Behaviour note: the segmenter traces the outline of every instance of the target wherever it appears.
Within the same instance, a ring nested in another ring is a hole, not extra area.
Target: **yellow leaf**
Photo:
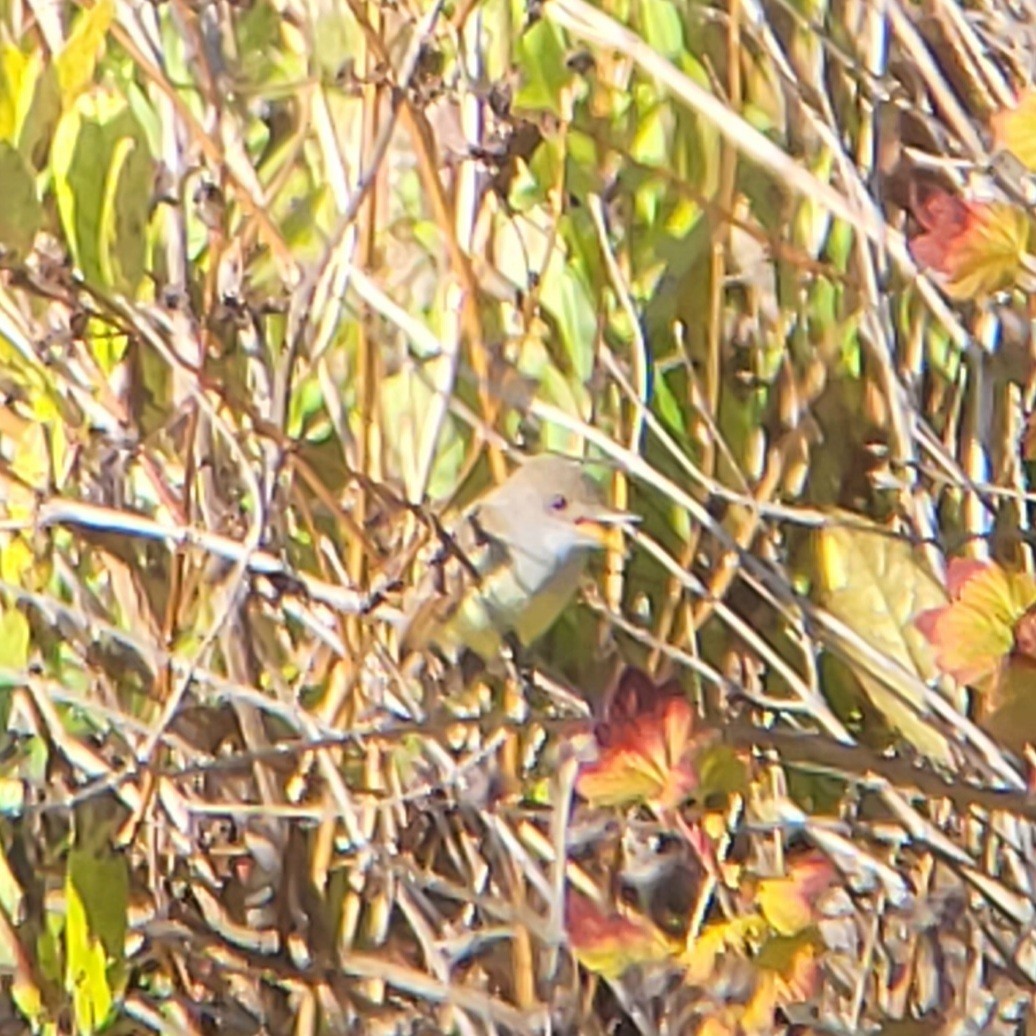
[[[713,924],[704,929],[687,948],[681,958],[686,970],[686,980],[693,985],[702,985],[715,974],[719,960],[725,953],[734,953],[744,957],[748,955],[750,947],[758,943],[766,934],[766,922],[759,914],[747,916]]]
[[[1025,272],[1031,272],[1034,257],[1029,253],[1030,219],[1025,209],[1009,204],[968,201],[937,188],[914,206],[914,215],[921,230],[910,237],[910,250],[917,263],[937,274],[947,294],[954,298],[964,300],[982,297],[1014,286]]]
[[[11,467],[15,475],[25,483],[40,491],[44,491],[49,483],[51,468],[49,449],[45,427],[41,424],[29,424],[15,446]]]
[[[853,527],[837,523],[837,519],[814,533],[813,595],[816,601],[876,651],[924,681],[937,674],[932,646],[911,621],[918,612],[946,604],[946,592],[908,542],[877,527],[860,528],[860,518],[853,516]],[[846,658],[865,693],[887,722],[923,754],[945,764],[953,759],[948,741],[924,718],[928,708],[920,691],[888,670],[890,684],[870,674],[855,656],[852,643],[839,641],[838,650]]]
[[[105,950],[99,939],[90,932],[85,905],[73,881],[66,881],[67,912],[65,933],[66,963],[65,988],[72,998],[77,1031],[88,1036],[98,1030],[110,1014],[113,1004],[111,992],[107,979]]]
[[[43,1009],[43,1001],[39,987],[31,979],[25,971],[15,975],[11,990],[13,999],[18,1009],[25,1018],[33,1023],[33,1031],[39,1031],[38,1025]]]
[[[780,878],[761,880],[757,893],[757,901],[760,909],[773,929],[781,935],[794,935],[810,924],[812,920],[811,905],[802,898],[791,879]]]
[[[756,987],[751,999],[745,1007],[741,1020],[742,1031],[749,1033],[762,1032],[772,1025],[775,1012],[779,1004],[778,988],[779,976],[772,971],[760,970],[757,979]]]
[[[1021,755],[1027,745],[1036,744],[1036,668],[1030,660],[1014,656],[1005,664],[988,693],[982,696],[982,709],[980,715],[980,726],[996,738],[998,742]]]
[[[11,143],[15,141],[20,123],[19,116],[19,102],[26,71],[31,59],[12,44],[5,44],[0,47],[0,139]]]
[[[935,673],[933,652],[923,635],[912,627],[909,620],[921,610],[946,604],[946,592],[908,541],[877,526],[862,529],[854,515],[854,528],[837,524],[837,519],[816,532],[818,565],[815,574],[815,595],[820,603],[876,648],[926,679]]]
[[[129,345],[129,336],[114,332],[110,324],[106,321],[90,318],[87,322],[86,340],[93,356],[106,375],[111,375],[124,357]]]
[[[997,146],[1009,151],[1031,171],[1036,171],[1036,90],[1027,90],[1021,94],[1015,107],[997,113],[990,119]]]
[[[1030,220],[1024,209],[1004,203],[995,203],[982,206],[972,205],[972,217],[966,229],[954,243],[950,256],[951,269],[945,287],[951,298],[972,299],[1011,287],[1017,281],[1028,256]]]
[[[28,621],[21,612],[11,609],[5,609],[0,614],[0,667],[15,669],[24,669],[27,664],[31,637]]]
[[[115,0],[97,0],[94,6],[81,15],[61,52],[55,60],[63,105],[67,107],[92,83],[107,33],[114,18],[115,10]]]

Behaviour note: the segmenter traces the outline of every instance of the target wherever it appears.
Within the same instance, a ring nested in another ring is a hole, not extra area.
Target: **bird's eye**
[[[568,500],[564,495],[558,494],[551,498],[549,503],[550,509],[556,512],[563,511],[568,505]]]

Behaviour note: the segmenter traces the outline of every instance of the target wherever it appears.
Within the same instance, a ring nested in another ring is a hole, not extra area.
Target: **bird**
[[[550,627],[573,597],[589,555],[607,545],[609,529],[634,523],[635,515],[606,507],[601,492],[578,459],[542,453],[524,462],[506,479],[474,502],[447,531],[442,548],[418,583],[412,602],[405,610],[400,640],[405,654],[433,647],[446,658],[457,658],[466,648],[489,662],[512,637],[528,647]]]

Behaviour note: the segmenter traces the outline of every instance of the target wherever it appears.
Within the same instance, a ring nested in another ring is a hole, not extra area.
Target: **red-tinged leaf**
[[[1026,573],[1007,571],[997,564],[954,559],[950,562],[947,581],[952,601],[946,606],[921,612],[914,618],[915,625],[934,647],[939,668],[952,675],[962,684],[982,685],[996,677],[1005,661],[1016,647],[1017,630],[1021,627],[1022,637],[1018,647],[1028,655],[1034,646],[1033,623],[1026,614],[1036,605],[1036,581]]]
[[[953,558],[949,562],[947,568],[946,582],[947,590],[952,600],[958,599],[966,583],[976,576],[986,571],[989,566],[988,562],[975,559]]]
[[[720,866],[715,847],[715,842],[708,829],[709,822],[718,816],[717,814],[708,814],[701,823],[689,823],[680,825],[689,846],[692,851],[710,872],[717,871]],[[716,840],[723,838],[726,834],[726,816],[719,816],[719,830],[716,835]]]
[[[1014,654],[1030,661],[1036,661],[1036,612],[1029,610],[1015,623],[1014,632]]]
[[[580,795],[595,805],[627,805],[639,802],[649,803],[661,809],[672,807],[686,799],[699,785],[695,755],[711,735],[695,731],[694,711],[676,683],[656,685],[642,672],[631,667],[624,672],[606,708],[605,719],[596,732],[599,753],[597,760],[581,768],[576,787]]]
[[[609,979],[618,979],[629,967],[665,960],[673,955],[673,948],[666,936],[646,919],[637,915],[606,912],[586,896],[570,891],[566,900],[565,918],[570,945],[576,958],[587,970]]]
[[[967,202],[943,191],[934,191],[915,208],[914,214],[923,231],[910,239],[911,252],[918,263],[939,274],[946,293],[956,299],[975,299],[1015,285],[1027,262],[1032,262],[1028,249],[1030,222],[1025,210],[1003,203]]]
[[[836,868],[830,860],[820,852],[807,852],[791,861],[789,868],[789,876],[801,894],[813,902],[815,907],[816,899],[834,883],[838,875]]]
[[[949,253],[953,243],[967,229],[969,210],[965,202],[958,197],[942,190],[935,190],[914,206],[913,215],[924,232],[911,238],[909,243],[912,255],[920,265],[942,273],[948,273]]]
[[[647,673],[633,666],[627,666],[620,675],[619,680],[608,696],[604,709],[604,722],[613,725],[635,720],[640,716],[651,712],[673,699],[685,699],[684,692],[677,681],[671,680],[661,684],[655,683]]]
[[[1031,171],[1036,171],[1036,90],[1029,89],[1021,94],[1014,108],[1003,110],[993,115],[990,119],[996,146],[1009,151]]]

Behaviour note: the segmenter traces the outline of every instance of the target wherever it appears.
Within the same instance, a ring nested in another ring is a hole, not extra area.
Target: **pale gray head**
[[[608,526],[634,521],[631,515],[609,509],[604,503],[600,490],[586,472],[582,462],[569,458],[546,454],[527,460],[503,483],[484,497],[478,506],[479,521],[490,535],[498,537],[520,552],[543,559],[563,560],[574,552],[604,547]]]

